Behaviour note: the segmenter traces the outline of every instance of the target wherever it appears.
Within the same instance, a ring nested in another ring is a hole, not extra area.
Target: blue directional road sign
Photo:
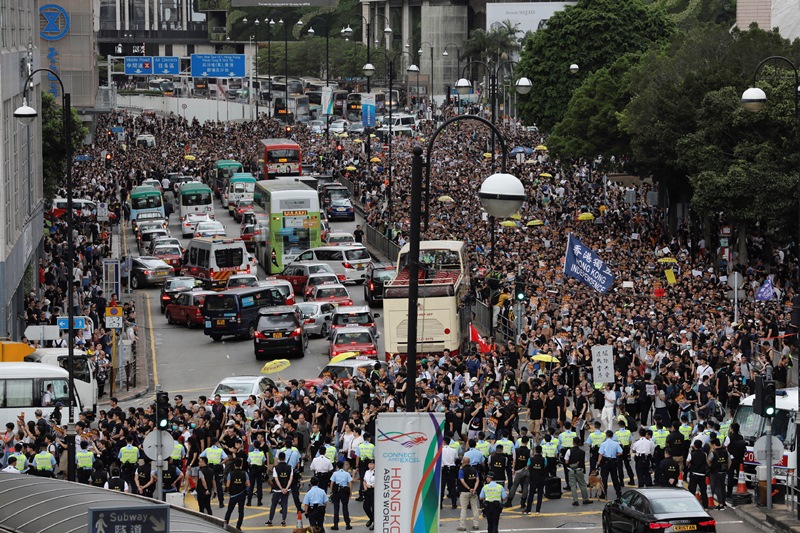
[[[153,71],[154,75],[179,75],[180,71],[180,58],[176,56],[153,56]]]
[[[127,533],[137,532],[142,533],[166,533],[170,531],[169,524],[170,509],[168,505],[147,505],[126,507],[88,508],[88,533],[113,533],[123,531]]]
[[[192,77],[212,77],[241,78],[245,77],[245,54],[192,54],[191,59],[191,73]]]
[[[126,56],[124,64],[125,66],[125,75],[153,75],[153,58],[150,56]]]
[[[86,328],[85,317],[73,317],[73,329],[81,330]],[[57,317],[57,325],[59,329],[69,329],[69,321],[68,317]]]

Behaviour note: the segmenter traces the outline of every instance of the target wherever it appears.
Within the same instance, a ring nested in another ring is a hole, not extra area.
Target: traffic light
[[[112,140],[113,136],[113,132],[111,130],[107,130],[107,135],[109,140]]]
[[[343,147],[341,144],[337,144],[336,147],[336,153],[338,158],[341,158],[343,153]]]
[[[756,414],[765,417],[773,417],[776,412],[776,389],[774,380],[766,379],[762,376],[757,376],[755,380],[755,398],[753,404],[753,409]]]
[[[108,152],[105,156],[105,166],[107,169],[110,168],[112,160],[112,155],[109,153]]]
[[[285,126],[285,134],[289,137],[291,136],[292,130],[291,126]]]
[[[526,292],[525,283],[522,281],[516,281],[515,286],[514,295],[516,300],[520,302],[526,300]]]
[[[167,429],[169,422],[169,393],[161,391],[156,394],[156,423],[158,429]]]

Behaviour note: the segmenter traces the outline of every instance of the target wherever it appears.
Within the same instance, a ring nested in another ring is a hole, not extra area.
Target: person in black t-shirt
[[[542,423],[544,408],[544,403],[541,397],[540,391],[536,388],[532,393],[527,405],[528,409],[528,415],[531,425],[531,430],[535,441],[539,441],[539,433]]]

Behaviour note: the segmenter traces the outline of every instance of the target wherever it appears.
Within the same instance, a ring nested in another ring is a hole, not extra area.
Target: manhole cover
[[[572,529],[591,528],[596,527],[596,523],[580,522],[567,522],[556,527],[559,528],[568,529]]]

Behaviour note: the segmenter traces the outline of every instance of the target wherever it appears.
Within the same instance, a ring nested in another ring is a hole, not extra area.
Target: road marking
[[[153,328],[152,311],[150,303],[151,298],[149,294],[145,293],[147,303],[146,307],[148,320],[151,355],[152,366],[153,370],[154,383],[155,387],[159,385],[158,374],[156,360],[156,350],[154,330]]]

